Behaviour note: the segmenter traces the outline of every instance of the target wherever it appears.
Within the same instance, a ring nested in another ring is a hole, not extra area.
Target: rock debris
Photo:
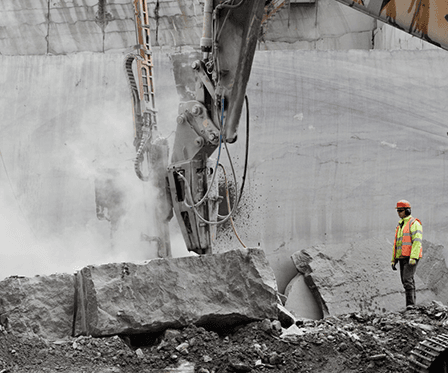
[[[410,352],[419,342],[448,331],[448,307],[439,302],[435,301],[429,304],[417,306],[413,309],[387,313],[352,313],[315,320],[302,319],[287,328],[279,327],[277,320],[265,320],[239,325],[230,329],[210,330],[192,325],[179,329],[168,329],[161,334],[126,335],[97,338],[86,336],[49,341],[41,337],[17,336],[1,326],[0,333],[0,373],[19,373],[59,372],[76,373],[87,372],[102,373],[163,372],[204,373],[249,372],[407,372]]]

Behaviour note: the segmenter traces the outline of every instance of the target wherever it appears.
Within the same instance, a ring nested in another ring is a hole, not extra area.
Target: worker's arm
[[[393,253],[391,262],[393,263],[391,264],[395,263],[396,259],[396,248],[394,243],[393,249]]]
[[[410,231],[411,231],[412,243],[412,248],[410,258],[413,259],[419,259],[422,246],[422,227],[421,223],[417,220],[412,224]]]
[[[395,265],[397,260],[396,257],[396,253],[397,249],[396,246],[397,246],[397,242],[399,226],[397,225],[396,229],[394,242],[393,249],[393,253],[391,262],[393,267]]]

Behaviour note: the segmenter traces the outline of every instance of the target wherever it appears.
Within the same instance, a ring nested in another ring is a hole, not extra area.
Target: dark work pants
[[[415,305],[415,286],[414,277],[418,263],[417,259],[415,265],[409,265],[409,258],[405,258],[403,259],[399,259],[401,281],[405,290],[406,296],[406,306]]]

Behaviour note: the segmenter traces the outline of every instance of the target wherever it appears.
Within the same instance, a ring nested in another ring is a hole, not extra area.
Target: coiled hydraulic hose
[[[144,129],[143,130],[144,134],[143,135],[138,148],[134,162],[134,169],[136,174],[139,179],[145,182],[148,182],[150,178],[148,173],[147,177],[143,174],[141,170],[141,164],[143,161],[143,157],[144,159],[143,153],[146,147],[146,143],[147,143],[150,137],[149,131]]]

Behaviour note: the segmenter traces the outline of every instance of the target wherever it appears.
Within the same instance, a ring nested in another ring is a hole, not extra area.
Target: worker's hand
[[[396,261],[392,261],[391,264],[392,270],[395,270],[393,271],[397,270],[396,266],[397,262]]]
[[[409,265],[415,265],[416,263],[416,259],[412,258],[410,258],[409,261]]]

